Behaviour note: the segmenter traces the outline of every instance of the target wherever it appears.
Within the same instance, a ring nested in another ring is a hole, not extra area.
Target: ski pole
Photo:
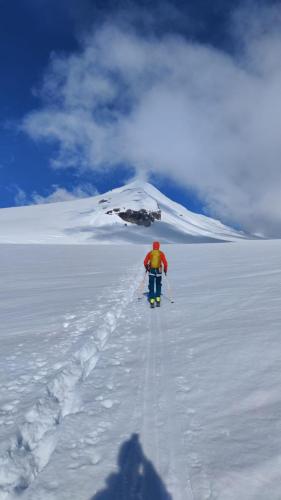
[[[172,289],[170,282],[166,274],[165,274],[167,285],[167,287],[168,297],[171,303],[174,303],[174,301]]]
[[[138,291],[138,299],[140,300],[142,297],[145,284],[146,278],[147,270],[145,270],[144,276],[139,286]]]

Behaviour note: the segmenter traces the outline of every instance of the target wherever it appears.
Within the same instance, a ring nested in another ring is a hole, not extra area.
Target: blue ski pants
[[[149,274],[149,300],[161,296],[162,279],[162,275],[159,271],[159,269],[150,269]]]

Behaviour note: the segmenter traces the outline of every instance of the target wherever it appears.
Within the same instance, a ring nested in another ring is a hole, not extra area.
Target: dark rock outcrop
[[[124,221],[143,226],[148,227],[156,220],[161,220],[161,210],[155,211],[148,211],[144,209],[139,209],[141,210],[136,211],[129,209],[123,212],[119,212],[118,215]]]
[[[109,215],[113,214],[113,212],[117,213],[121,211],[120,210],[119,208],[117,208],[109,210],[105,213]]]

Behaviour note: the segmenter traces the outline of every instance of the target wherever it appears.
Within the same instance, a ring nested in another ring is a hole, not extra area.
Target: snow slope
[[[170,262],[169,278],[176,298],[174,305],[169,302],[167,284],[164,280],[161,309],[150,310],[144,296],[140,301],[135,300],[143,274],[141,261],[146,248],[128,246],[80,246],[0,245],[0,303],[1,325],[0,377],[1,390],[0,413],[0,499],[48,500],[107,500],[114,498],[130,500],[280,500],[281,469],[280,465],[281,361],[280,338],[281,308],[280,280],[281,272],[281,241],[242,241],[234,244],[172,245],[163,248]]]
[[[0,243],[49,243],[53,244],[86,243],[110,243],[114,242],[147,243],[156,238],[166,243],[172,242],[179,243],[222,241],[231,241],[244,238],[243,234],[224,225],[218,221],[190,211],[166,197],[158,190],[150,184],[137,181],[120,188],[115,189],[105,194],[80,200],[41,205],[12,208],[0,210]],[[161,220],[156,220],[148,227],[125,221],[117,214],[129,210],[137,212],[144,210],[149,214],[161,211]]]

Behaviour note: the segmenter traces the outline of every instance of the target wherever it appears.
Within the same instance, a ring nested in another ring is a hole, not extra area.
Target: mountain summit
[[[229,227],[214,219],[190,211],[179,204],[171,200],[149,183],[139,181],[135,181],[120,188],[114,189],[104,194],[88,198],[56,203],[3,209],[0,210],[0,243],[59,243],[63,244],[74,243],[149,243],[154,239],[159,239],[164,243],[189,243],[223,241],[231,241],[244,238],[243,234]]]

